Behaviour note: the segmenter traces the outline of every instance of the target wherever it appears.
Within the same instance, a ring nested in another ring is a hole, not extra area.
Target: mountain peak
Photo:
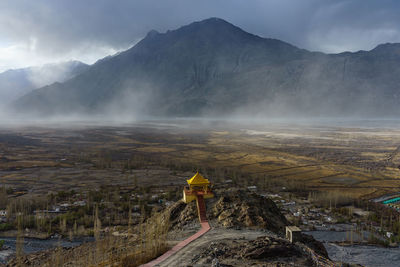
[[[389,52],[391,53],[396,52],[396,53],[400,52],[400,43],[385,43],[377,46],[373,49],[370,51],[379,52]]]
[[[214,28],[218,29],[222,28],[227,29],[234,29],[242,31],[240,28],[232,24],[227,21],[220,18],[215,17],[211,17],[211,18],[206,19],[189,24],[180,28],[181,29],[187,29],[185,28],[192,30],[196,28],[198,29],[203,28]]]
[[[151,30],[147,33],[146,38],[151,38],[160,34],[159,32],[153,29],[154,30]]]
[[[169,30],[164,33],[159,33],[158,31],[152,30],[134,47],[131,48],[131,53],[139,53],[143,54],[146,51],[150,53],[154,53],[154,51],[164,51],[171,49],[187,47],[186,51],[197,51],[210,49],[217,50],[220,48],[223,50],[233,44],[242,44],[247,40],[253,39],[254,40],[260,41],[260,37],[251,34],[244,31],[238,27],[220,18],[213,17],[203,20],[194,22],[176,29],[174,30]]]
[[[206,19],[196,22],[193,23],[208,24],[226,24],[234,26],[232,24],[223,19],[216,17],[213,17]]]
[[[218,43],[222,44],[235,43],[241,43],[242,41],[251,39],[259,41],[260,37],[247,32],[236,26],[220,18],[213,17],[203,20],[194,22],[171,31],[167,31],[165,34],[161,34],[157,36],[165,36],[167,39],[176,41],[177,40],[187,40],[184,42],[191,43],[203,44],[208,43]],[[144,38],[147,39],[155,39],[153,38]]]
[[[346,54],[346,58],[350,58],[351,64],[347,64],[336,56],[312,53],[276,39],[265,38],[249,33],[222,19],[213,17],[203,20],[163,33],[152,31],[133,47],[106,60],[99,61],[83,73],[61,84],[51,86],[37,90],[18,99],[14,104],[15,109],[43,114],[62,114],[77,110],[87,113],[109,112],[109,110],[152,116],[184,116],[229,114],[243,109],[247,114],[260,114],[264,112],[279,116],[303,114],[333,115],[354,114],[353,109],[362,114],[400,114],[398,107],[400,103],[398,96],[400,45],[396,44],[383,44],[370,51]],[[368,86],[353,89],[355,94],[349,94],[349,88],[354,88],[362,79]],[[323,101],[332,98],[331,102]],[[275,106],[285,106],[281,109]]]

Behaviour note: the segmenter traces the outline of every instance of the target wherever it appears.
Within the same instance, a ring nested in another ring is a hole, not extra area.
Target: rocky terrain
[[[337,54],[327,54],[304,50],[279,40],[260,37],[247,32],[219,18],[210,18],[164,33],[152,31],[133,47],[116,55],[105,58],[90,66],[87,71],[63,83],[57,83],[34,91],[15,102],[15,109],[21,112],[36,113],[43,116],[81,114],[113,114],[119,117],[155,116],[159,117],[190,116],[240,115],[277,116],[353,116],[370,117],[398,115],[399,95],[399,72],[400,44],[382,44],[369,51],[348,52]]]
[[[283,233],[285,227],[288,223],[284,216],[280,212],[273,201],[268,198],[243,190],[237,189],[221,189],[215,191],[215,198],[207,200],[207,217],[212,223],[225,228],[233,228],[238,229],[242,228],[259,229],[263,229],[278,233]],[[183,202],[177,202],[167,210],[170,215],[171,228],[183,228],[184,225],[197,219],[196,203],[194,202],[187,204]]]
[[[288,223],[272,200],[249,191],[238,189],[215,189],[215,199],[207,199],[207,214],[212,228],[210,232],[191,243],[186,247],[163,262],[161,266],[213,266],[277,266],[313,266],[318,262],[327,266],[332,263],[328,258],[327,253],[323,245],[310,236],[304,235],[300,241],[293,244],[284,238],[283,229]],[[107,238],[97,242],[84,244],[75,248],[65,249],[59,248],[52,250],[29,255],[10,261],[8,266],[17,266],[20,262],[24,266],[50,266],[59,262],[63,266],[83,266],[90,263],[96,265],[96,251],[101,250],[102,265],[110,260],[117,251],[124,251],[129,246],[136,246],[139,239],[140,227],[134,229],[135,234],[130,237],[127,231],[120,233],[119,237]],[[162,223],[169,219],[169,242],[170,246],[192,234],[198,226],[198,222],[195,203],[186,204],[179,200],[160,213],[153,215],[154,218],[161,218]],[[94,258],[90,262],[88,258]]]
[[[269,199],[248,191],[239,189],[215,190],[216,198],[207,200],[208,219],[213,228],[209,233],[194,242],[163,262],[159,266],[285,266],[316,266],[317,262],[321,266],[331,266],[335,264],[329,258],[323,244],[317,241],[311,236],[303,234],[300,242],[292,244],[283,237],[284,226],[289,224],[274,203]],[[171,217],[171,229],[190,229],[193,221],[197,219],[195,203],[187,205],[182,202],[176,202],[168,211]]]
[[[312,266],[313,264],[312,260],[297,246],[291,243],[286,240],[273,237],[262,236],[252,240],[224,240],[212,243],[206,248],[198,256],[193,259],[193,263],[206,265],[207,263],[218,262],[222,266],[252,266],[262,264],[266,266],[293,266],[293,262],[298,266]]]

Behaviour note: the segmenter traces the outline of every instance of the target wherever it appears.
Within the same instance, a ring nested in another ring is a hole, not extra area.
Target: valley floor
[[[329,209],[335,206],[338,198],[355,198],[367,200],[398,191],[400,184],[400,124],[387,126],[352,124],[348,125],[264,123],[253,124],[210,121],[151,121],[128,125],[108,126],[58,125],[11,127],[0,127],[0,180],[2,188],[0,200],[16,203],[20,200],[40,199],[42,204],[24,209],[28,224],[34,220],[38,230],[48,235],[58,232],[65,237],[69,234],[76,236],[93,235],[93,226],[96,203],[100,203],[100,218],[104,229],[114,229],[120,225],[136,224],[150,212],[164,209],[181,196],[181,190],[195,170],[199,170],[215,184],[228,188],[232,185],[252,190],[278,192],[285,192],[285,205],[291,203],[293,193],[311,199],[315,196],[310,193],[329,193]],[[209,233],[167,260],[164,264],[180,266],[178,261],[200,266],[209,264],[213,259],[197,252],[212,249],[212,244],[224,242],[235,247],[237,240],[254,241],[265,232],[239,231],[215,228]],[[0,208],[0,234],[16,231],[17,217],[6,216],[6,205]],[[392,214],[374,220],[385,220],[392,223]],[[26,237],[33,233],[30,229],[25,232]],[[236,265],[227,258],[225,264]],[[50,198],[52,206],[47,205]],[[292,214],[299,213],[297,208]],[[45,217],[45,223],[39,221]],[[83,219],[74,225],[79,218]]]
[[[222,122],[212,122],[185,121],[181,122],[144,122],[131,125],[113,126],[58,126],[4,127],[0,129],[0,174],[2,183],[19,191],[40,194],[53,190],[75,189],[98,186],[102,184],[124,184],[130,176],[136,175],[139,183],[150,185],[156,183],[171,184],[183,184],[187,177],[172,175],[168,172],[146,168],[146,172],[139,170],[148,164],[148,159],[152,159],[165,166],[173,165],[177,167],[187,165],[199,168],[217,168],[244,173],[255,179],[262,180],[267,185],[276,182],[285,181],[288,187],[302,184],[314,190],[347,192],[353,196],[370,198],[393,192],[400,186],[400,128],[395,125],[390,127],[339,125],[322,125],[270,123],[252,125],[248,124],[230,124]],[[132,170],[128,175],[125,170]]]

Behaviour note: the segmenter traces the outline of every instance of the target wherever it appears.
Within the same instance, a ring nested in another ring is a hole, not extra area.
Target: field
[[[152,121],[129,125],[107,126],[84,126],[77,124],[66,126],[46,125],[48,126],[1,127],[0,132],[0,183],[19,191],[35,195],[63,190],[95,188],[101,185],[128,185],[134,183],[162,186],[183,185],[194,169],[206,170],[212,169],[221,174],[217,182],[233,179],[238,172],[248,178],[248,186],[257,179],[261,179],[268,184],[279,184],[290,186],[303,186],[309,190],[330,191],[341,191],[356,197],[371,198],[387,193],[399,191],[400,181],[400,128],[392,127],[360,127],[345,125],[333,126],[329,125],[285,124],[281,123],[253,124],[194,121],[156,122]]]

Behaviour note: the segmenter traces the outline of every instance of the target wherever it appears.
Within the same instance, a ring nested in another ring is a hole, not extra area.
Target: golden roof
[[[205,185],[210,184],[209,180],[204,178],[201,174],[200,175],[198,171],[191,179],[187,180],[188,184],[191,185]]]

